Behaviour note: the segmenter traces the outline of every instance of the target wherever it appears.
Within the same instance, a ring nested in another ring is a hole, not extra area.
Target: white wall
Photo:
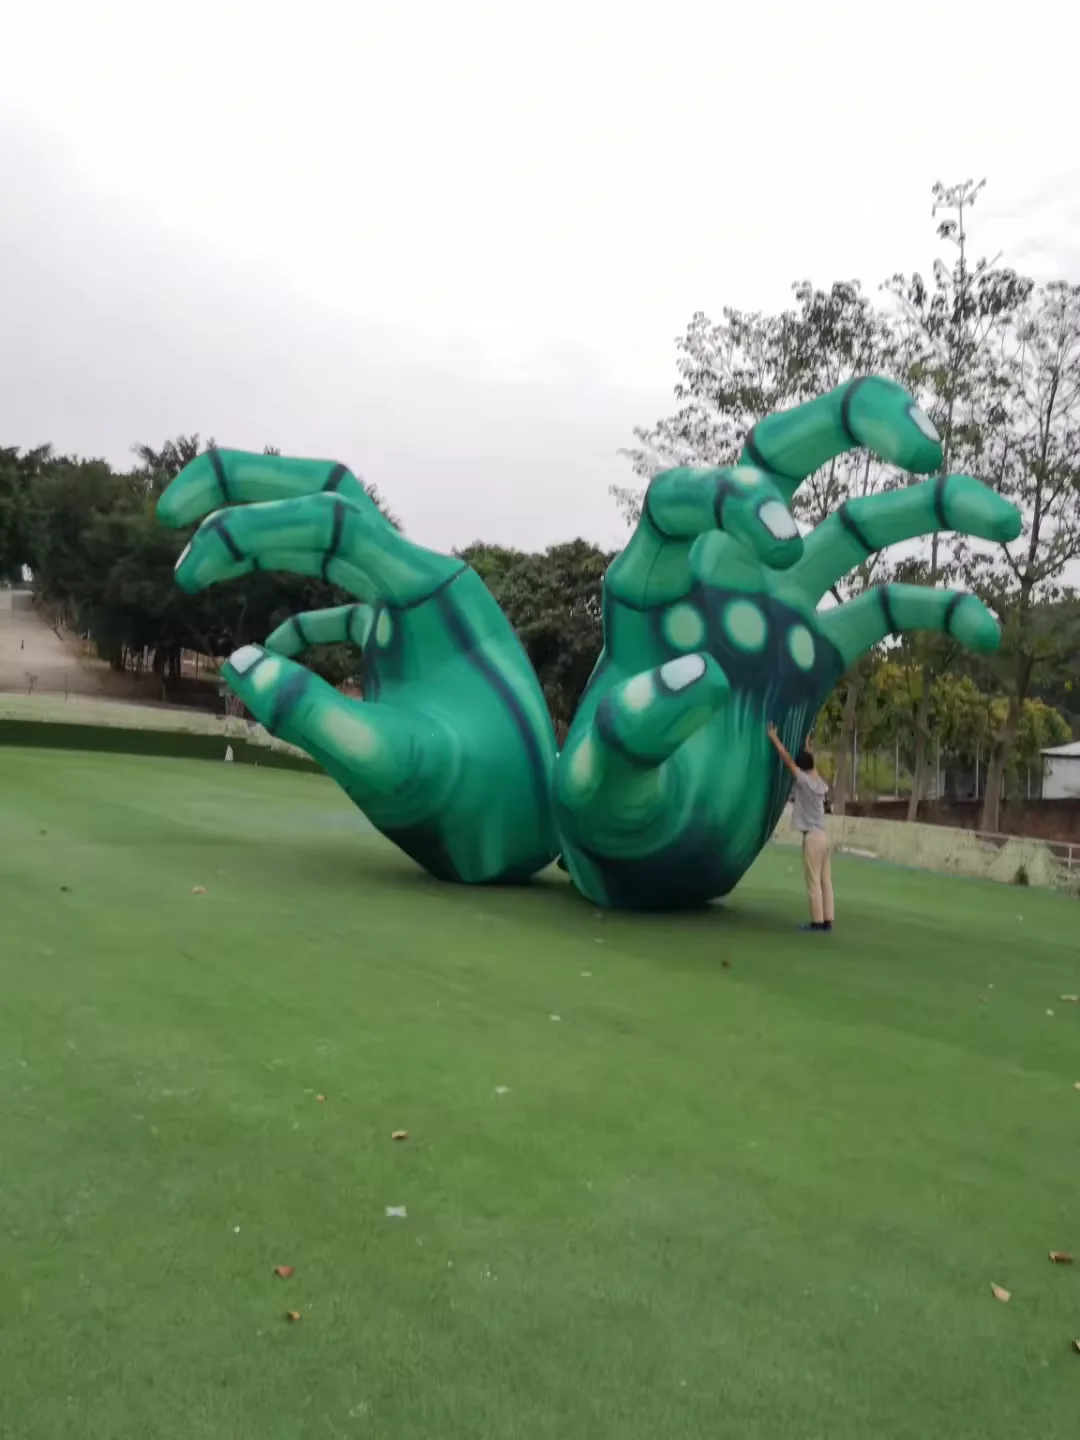
[[[1043,756],[1043,776],[1042,799],[1080,798],[1080,756],[1072,757],[1059,756],[1055,757]]]

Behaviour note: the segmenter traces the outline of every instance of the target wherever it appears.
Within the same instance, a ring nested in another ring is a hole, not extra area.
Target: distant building
[[[1080,799],[1080,741],[1042,750],[1042,799]]]

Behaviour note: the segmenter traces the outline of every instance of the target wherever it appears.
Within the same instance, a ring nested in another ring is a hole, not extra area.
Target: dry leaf
[[[322,1094],[316,1094],[315,1098],[317,1102],[325,1102],[326,1097]]]
[[[1080,1004],[1080,995],[1074,994],[1062,994],[1059,998],[1061,1002],[1065,1003]]]
[[[286,1279],[290,1278],[294,1273],[294,1267],[287,1265],[279,1265],[273,1269],[273,1274],[279,1278]]]
[[[301,1318],[300,1312],[296,1311],[287,1311],[285,1318],[292,1323],[298,1322]]]
[[[1011,1298],[1010,1292],[997,1284],[992,1284],[991,1288],[995,1299],[1003,1303],[1008,1303]]]
[[[392,1140],[398,1142],[408,1140],[408,1131],[404,1130],[396,1130],[392,1132]]]
[[[197,885],[192,888],[192,894],[207,894],[206,886]]]
[[[1080,1091],[1080,1081],[1074,1083],[1074,1088],[1078,1091]]]
[[[1072,1348],[1076,1353],[1080,1354],[1080,1339],[1075,1339],[1072,1343]]]
[[[1073,1263],[1073,1255],[1069,1252],[1051,1250],[1049,1253],[1049,1258],[1052,1263],[1062,1265],[1069,1265]]]

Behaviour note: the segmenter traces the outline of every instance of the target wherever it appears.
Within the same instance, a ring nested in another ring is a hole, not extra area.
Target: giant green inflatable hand
[[[791,781],[766,739],[766,722],[774,721],[789,750],[801,748],[829,692],[857,657],[888,635],[923,629],[944,631],[975,650],[992,651],[999,642],[998,624],[973,596],[895,584],[871,589],[852,602],[818,612],[818,604],[840,577],[887,544],[950,529],[1001,542],[1016,538],[1022,524],[1017,510],[973,478],[955,475],[848,502],[803,540],[787,507],[802,480],[841,452],[861,445],[908,472],[927,473],[941,465],[941,449],[932,424],[900,386],[867,376],[800,407],[768,417],[752,430],[738,467],[708,470],[675,469],[657,475],[649,486],[638,530],[610,567],[605,582],[604,649],[556,767],[555,804],[566,866],[579,890],[600,906],[653,909],[689,907],[730,892],[767,842],[787,800]]]
[[[207,452],[185,468],[162,496],[157,510],[164,523],[181,526],[208,515],[177,563],[177,582],[189,592],[261,569],[321,576],[357,597],[359,603],[292,618],[261,646],[249,645],[232,655],[222,671],[228,685],[270,732],[305,750],[331,775],[383,834],[439,879],[471,883],[522,881],[550,863],[558,850],[549,796],[556,741],[544,696],[523,648],[487,588],[465,563],[411,544],[382,516],[357,479],[342,465],[220,450]],[[363,647],[363,703],[351,701],[292,659],[311,644],[350,642]]]

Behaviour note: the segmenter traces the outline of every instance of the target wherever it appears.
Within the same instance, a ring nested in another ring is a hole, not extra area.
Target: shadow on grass
[[[437,881],[372,832],[352,837],[339,834],[311,839],[289,853],[287,868],[293,879],[338,893],[347,890],[384,905],[393,897],[429,924],[435,906],[443,913],[439,923],[471,925],[480,919],[573,939],[602,940],[621,951],[674,968],[713,968],[733,959],[741,942],[754,947],[794,936],[799,900],[777,891],[778,908],[767,908],[772,900],[748,890],[696,910],[659,913],[601,910],[580,895],[562,872],[553,865],[525,885],[463,886]]]

